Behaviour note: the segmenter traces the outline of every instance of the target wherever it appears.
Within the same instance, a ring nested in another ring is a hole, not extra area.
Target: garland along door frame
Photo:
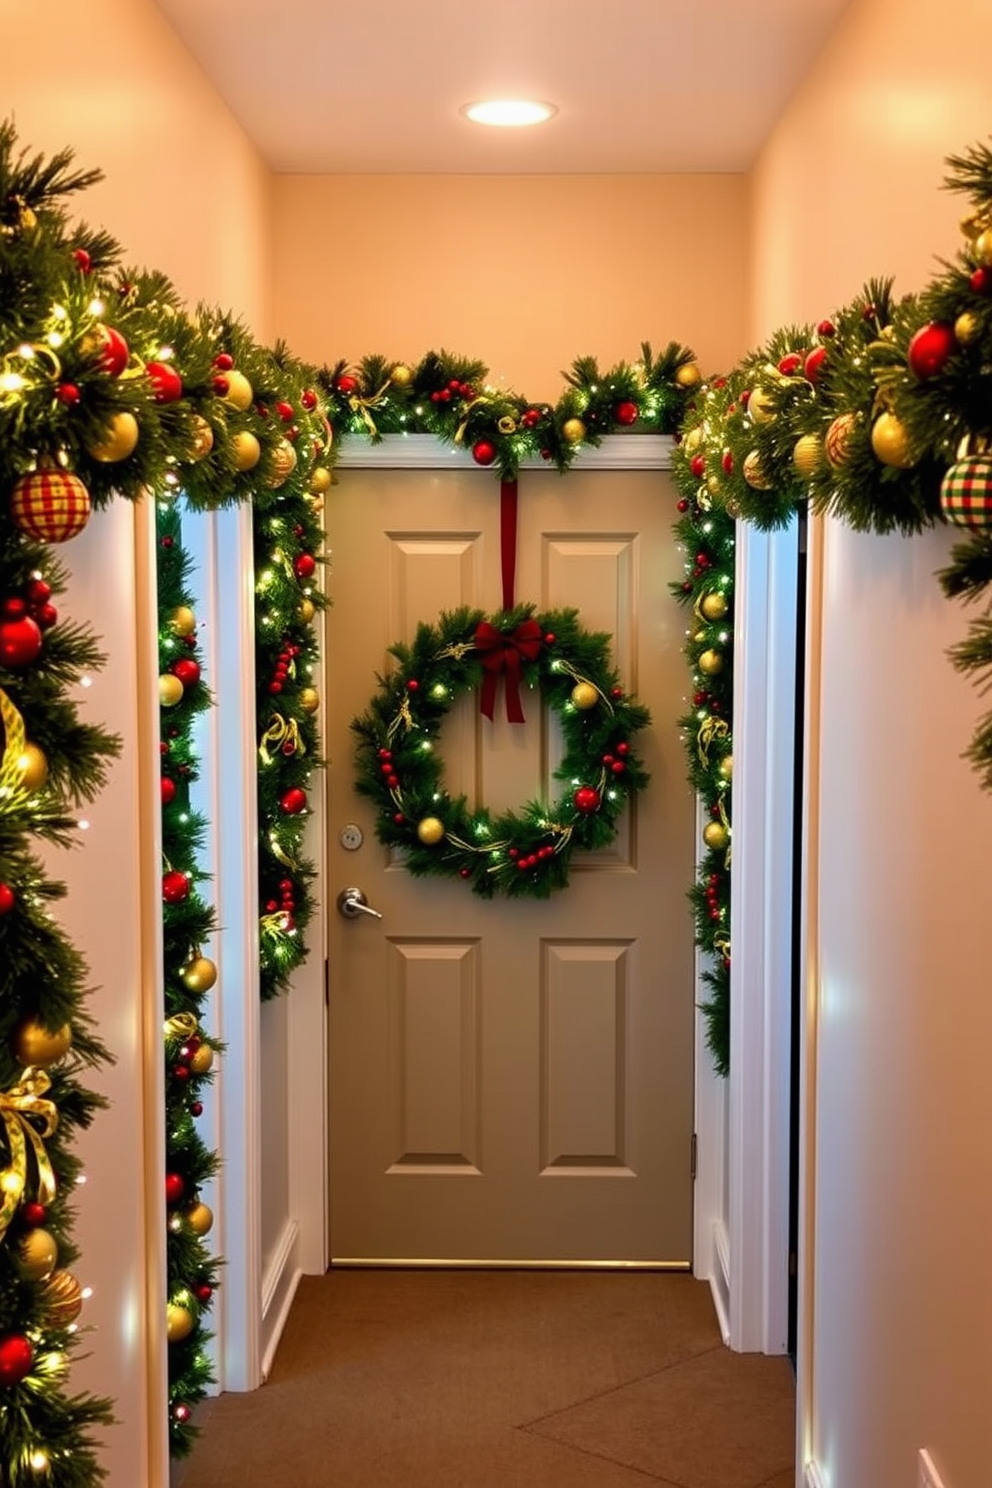
[[[652,778],[606,848],[572,862],[569,884],[546,899],[482,899],[456,876],[413,877],[398,853],[375,840],[376,804],[355,794],[353,719],[365,711],[394,644],[462,604],[497,613],[501,597],[500,493],[497,481],[433,440],[406,439],[344,455],[327,518],[334,604],[327,617],[328,880],[330,979],[331,1257],[335,1262],[630,1264],[687,1269],[691,1265],[694,1021],[693,930],[685,899],[695,851],[694,807],[676,727],[685,700],[684,619],[667,588],[683,571],[672,528],[674,490],[663,466],[670,441],[641,436],[616,440],[562,479],[544,467],[520,474],[515,599],[540,611],[575,608],[585,630],[608,632],[623,686],[651,709],[654,723],[638,734],[637,749]],[[448,791],[496,813],[560,795],[557,730],[537,691],[523,688],[524,725],[508,722],[501,689],[491,722],[469,696],[450,709],[439,741]],[[334,902],[348,888],[359,888],[383,918],[335,913]],[[413,457],[428,468],[391,468]]]

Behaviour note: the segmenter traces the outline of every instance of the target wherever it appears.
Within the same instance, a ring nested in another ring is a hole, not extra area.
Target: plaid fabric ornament
[[[958,526],[974,528],[984,528],[992,525],[992,453],[970,456],[959,460],[947,470],[941,485],[940,504],[945,520]]]
[[[18,527],[37,541],[50,544],[67,541],[82,531],[88,521],[91,509],[90,495],[82,480],[74,474],[51,465],[44,465],[35,471],[21,477],[14,486],[10,501],[11,516]]]

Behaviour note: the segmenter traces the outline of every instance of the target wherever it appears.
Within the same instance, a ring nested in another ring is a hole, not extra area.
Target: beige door
[[[351,719],[366,709],[392,642],[411,638],[417,623],[467,603],[491,612],[500,608],[499,496],[492,474],[466,469],[343,470],[326,506],[333,603],[327,627],[328,895],[356,885],[383,917],[346,920],[329,905],[331,1250],[333,1260],[688,1264],[691,1258],[693,1005],[692,930],[686,897],[693,861],[693,809],[675,722],[684,709],[683,616],[666,586],[682,572],[671,531],[676,502],[668,475],[656,471],[527,471],[521,476],[516,598],[542,609],[576,607],[584,628],[610,631],[623,681],[652,710],[653,724],[637,741],[652,778],[608,851],[574,862],[570,885],[547,901],[480,899],[458,880],[413,878],[375,840],[373,807],[353,790]],[[535,692],[524,692],[526,724],[488,721],[468,698],[448,715],[442,738],[447,788],[498,811],[556,794],[554,729]]]

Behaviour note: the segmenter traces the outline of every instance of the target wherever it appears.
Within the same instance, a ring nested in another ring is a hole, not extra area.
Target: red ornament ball
[[[301,395],[301,404],[306,411],[310,412],[316,409],[318,401],[316,393],[311,389],[305,389]]]
[[[818,346],[808,353],[804,361],[803,370],[806,380],[812,384],[816,383],[827,355],[827,349],[823,346]]]
[[[100,343],[99,363],[111,377],[119,377],[127,367],[130,355],[129,349],[126,341],[119,331],[110,326],[102,325],[98,328]]]
[[[639,410],[637,404],[632,401],[625,400],[617,405],[615,412],[616,422],[623,426],[630,426],[634,424],[639,416]]]
[[[37,541],[48,544],[67,541],[83,530],[90,516],[91,504],[89,492],[77,475],[57,468],[44,466],[22,477],[14,484],[10,500],[10,512],[15,525]]]
[[[177,904],[186,900],[190,892],[190,881],[187,875],[177,870],[171,870],[163,875],[162,882],[162,891],[163,899],[166,903]]]
[[[798,353],[794,352],[784,355],[778,362],[778,371],[785,376],[790,376],[796,373],[802,363],[802,356]]]
[[[20,1212],[20,1219],[23,1226],[30,1229],[43,1226],[47,1218],[47,1211],[44,1205],[36,1201],[29,1201],[22,1205]]]
[[[600,796],[597,790],[588,786],[582,786],[575,791],[573,797],[573,803],[577,811],[583,814],[591,814],[598,810],[600,805]]]
[[[56,399],[66,407],[74,407],[79,403],[81,395],[78,386],[73,383],[66,382],[58,384],[56,391]]]
[[[234,360],[232,356],[226,352],[222,352],[215,357],[212,364],[217,370],[221,372],[233,369],[234,365]]]
[[[183,394],[183,385],[181,377],[175,367],[170,362],[151,362],[146,365],[146,372],[153,389],[155,401],[160,404],[168,404],[179,400]]]
[[[78,248],[72,251],[72,257],[81,273],[86,274],[90,272],[92,264],[91,256],[87,250],[83,248]]]
[[[971,289],[976,293],[984,293],[992,289],[992,270],[984,266],[979,266],[971,274],[969,280]]]
[[[160,783],[161,801],[163,805],[168,805],[175,799],[176,793],[176,785],[174,781],[168,777],[163,776]]]
[[[4,882],[0,882],[0,916],[3,916],[11,912],[16,902],[16,897],[14,892],[8,884]]]
[[[9,668],[28,667],[37,657],[42,647],[42,632],[35,620],[25,615],[20,618],[7,619],[0,623],[0,664]]]
[[[182,657],[172,664],[170,670],[185,687],[193,686],[200,680],[201,668],[194,658]]]
[[[697,478],[701,477],[705,473],[706,463],[704,455],[695,455],[690,462],[691,473]]]
[[[473,445],[472,452],[473,458],[480,466],[488,466],[493,464],[496,458],[496,448],[489,440],[480,439]]]
[[[919,380],[925,380],[940,373],[957,347],[953,326],[945,323],[932,322],[918,329],[910,341],[907,354],[910,369]]]
[[[833,322],[829,318],[825,318],[817,324],[817,333],[822,337],[832,337],[836,332],[836,328]]]
[[[280,808],[286,815],[294,815],[303,812],[307,805],[307,794],[301,787],[290,787],[280,798]]]
[[[687,512],[689,508],[689,504],[688,500],[681,497],[677,503],[677,509],[679,513],[683,513]]]
[[[305,552],[300,554],[294,559],[293,568],[297,579],[302,581],[311,577],[316,569],[316,560],[313,555]]]
[[[337,391],[346,396],[353,395],[358,386],[356,378],[348,374],[345,374],[338,377],[335,384]]]
[[[722,455],[721,462],[722,468],[725,474],[729,475],[732,473],[734,465],[733,452],[729,449],[725,449]]]
[[[282,422],[291,422],[294,416],[294,410],[291,404],[284,400],[280,400],[275,405],[275,411]]]
[[[12,1333],[0,1336],[0,1386],[13,1386],[23,1380],[30,1372],[33,1361],[33,1352],[30,1342],[22,1335]]]
[[[195,1289],[195,1295],[198,1301],[205,1303],[209,1301],[213,1294],[213,1288],[208,1284],[204,1283],[199,1285]]]
[[[203,1104],[199,1101],[195,1101],[190,1103],[189,1109],[191,1114],[195,1117],[202,1115],[203,1109]]]
[[[165,1194],[167,1206],[174,1206],[181,1201],[185,1193],[185,1183],[181,1175],[173,1173],[167,1173],[165,1179]]]
[[[172,1413],[174,1420],[179,1424],[186,1424],[191,1418],[192,1413],[191,1408],[186,1404],[181,1402],[174,1405]]]

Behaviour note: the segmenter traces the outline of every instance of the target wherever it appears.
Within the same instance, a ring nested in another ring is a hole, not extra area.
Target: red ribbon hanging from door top
[[[505,674],[505,689],[507,720],[512,723],[524,723],[520,689],[523,660],[535,660],[542,646],[542,631],[536,620],[528,619],[510,631],[501,632],[485,620],[477,626],[474,637],[475,646],[480,653],[484,671],[480,703],[482,714],[493,720],[499,677]]]
[[[500,485],[500,534],[503,605],[505,612],[514,608],[515,570],[517,534],[518,482],[514,479],[502,479]]]

